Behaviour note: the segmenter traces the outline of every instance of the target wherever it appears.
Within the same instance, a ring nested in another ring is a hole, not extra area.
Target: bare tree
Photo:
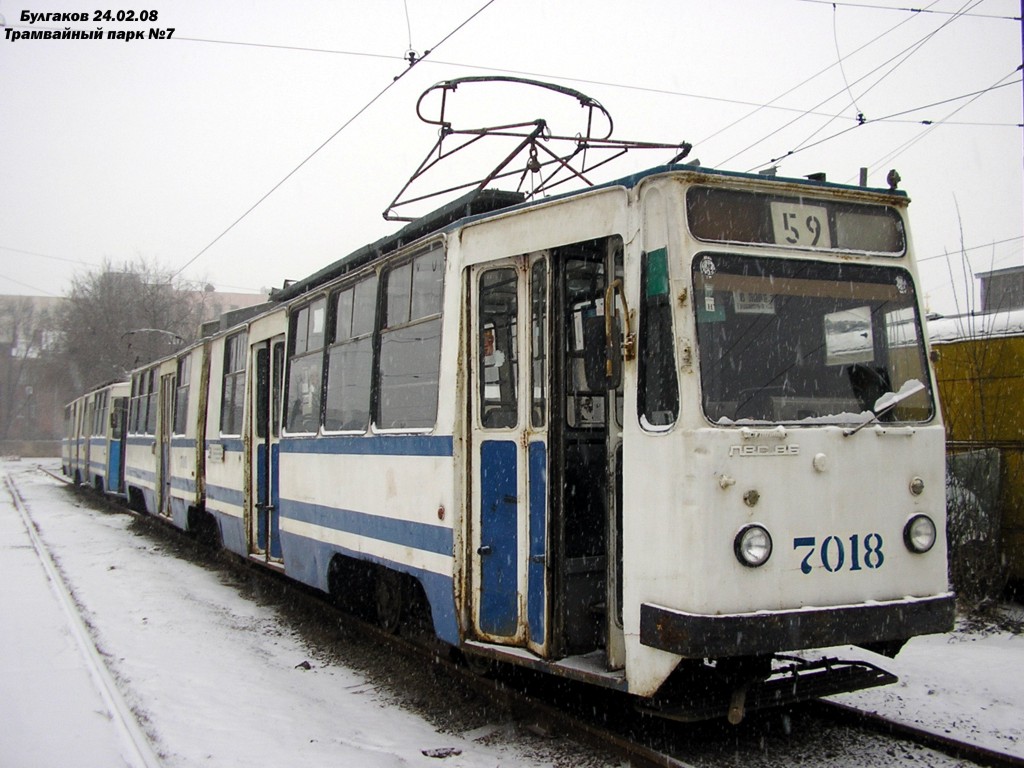
[[[62,341],[62,355],[76,391],[124,377],[132,368],[166,355],[195,338],[208,293],[194,290],[190,284],[176,278],[171,274],[141,259],[119,266],[106,261],[100,269],[75,278],[59,319]]]

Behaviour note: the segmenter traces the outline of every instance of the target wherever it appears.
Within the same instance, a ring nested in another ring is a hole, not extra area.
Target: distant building
[[[41,435],[46,439],[60,434],[61,426],[61,410],[65,393],[60,385],[60,378],[54,368],[52,353],[57,347],[54,319],[63,299],[54,297],[0,296],[0,441],[29,440]]]
[[[207,299],[205,303],[206,308],[202,319],[204,323],[218,318],[222,315],[241,309],[247,308],[264,303],[268,300],[266,294],[236,293],[214,292],[206,291]]]
[[[1006,311],[1014,309],[1024,308],[1024,266],[1016,266],[983,273],[979,273],[974,276],[980,281],[981,305],[981,311],[986,312]]]

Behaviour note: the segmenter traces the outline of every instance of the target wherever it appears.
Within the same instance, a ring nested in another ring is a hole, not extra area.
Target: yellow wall
[[[1007,562],[1011,578],[1024,579],[1024,336],[960,341],[932,345],[940,353],[936,368],[948,441],[976,443],[978,447],[990,445],[1000,448],[1002,453],[1001,472],[1002,550]]]

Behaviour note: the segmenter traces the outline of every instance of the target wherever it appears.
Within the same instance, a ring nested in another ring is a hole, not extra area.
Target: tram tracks
[[[838,702],[824,700],[816,702],[826,716],[836,722],[856,724],[868,729],[930,748],[958,759],[969,760],[971,763],[992,768],[1024,768],[1024,758],[957,739],[947,734],[941,734],[929,729],[890,719],[876,713],[864,711]]]
[[[203,544],[187,534],[149,515],[138,513],[84,487],[75,490],[109,511],[131,515],[142,532],[164,545],[172,544],[171,551],[204,567],[227,572],[243,594],[277,609],[282,619],[305,635],[313,650],[338,659],[338,663],[354,663],[375,677],[392,677],[391,670],[384,673],[372,666],[403,658],[402,668],[429,669],[435,684],[449,691],[460,687],[487,702],[489,711],[509,714],[518,732],[540,737],[543,752],[548,747],[564,756],[553,760],[556,765],[604,765],[624,761],[639,768],[692,768],[690,764],[570,712],[523,690],[507,675],[527,675],[539,684],[563,684],[563,680],[503,665],[496,676],[483,675],[462,661],[458,653],[433,639],[433,635],[415,621],[404,623],[401,633],[390,633],[371,621],[334,607],[322,593],[286,578],[283,574]],[[335,649],[340,636],[360,635],[365,645],[376,649],[371,653],[377,661],[367,662],[359,652],[354,659],[345,655],[351,643],[341,640],[346,650],[338,654]],[[406,692],[401,672],[393,687],[402,697]],[[580,747],[558,746],[558,738]],[[410,698],[429,698],[412,694]]]
[[[595,704],[592,714],[585,716],[564,705],[566,698],[598,696],[592,688],[563,695],[538,696],[530,689],[547,687],[569,689],[568,682],[510,667],[492,677],[482,675],[455,660],[447,647],[432,642],[430,633],[407,627],[398,635],[388,633],[372,623],[334,608],[317,592],[234,556],[225,557],[217,550],[196,547],[193,538],[149,516],[131,513],[147,531],[164,540],[176,540],[206,566],[225,567],[239,576],[239,581],[260,584],[251,589],[261,594],[277,593],[280,605],[299,610],[285,618],[306,625],[317,622],[328,628],[341,626],[344,634],[360,634],[372,645],[380,647],[382,658],[403,656],[462,687],[491,702],[494,708],[511,713],[518,727],[533,733],[558,735],[632,765],[675,768],[733,763],[738,755],[748,750],[755,753],[758,737],[733,739],[728,734],[741,734],[747,723],[737,729],[720,727],[715,738],[726,747],[690,743],[711,728],[691,727],[668,737],[656,727],[646,731],[640,723],[653,719],[634,716],[621,719],[626,708],[615,704]],[[888,720],[826,701],[802,706],[801,712],[813,712],[813,728],[863,731],[879,743],[912,744],[961,760],[984,766],[1024,766],[1024,759]],[[774,758],[752,761],[752,765],[788,765],[784,742],[791,736],[778,727],[771,733],[772,745],[760,751],[776,753]],[[119,512],[129,511],[109,500],[89,494],[91,499]],[[394,690],[403,691],[404,684],[400,676]],[[826,738],[840,740],[846,737],[830,734]],[[440,682],[441,687],[450,688],[451,682]]]
[[[162,762],[121,693],[90,633],[88,626],[76,602],[71,589],[57,565],[52,553],[40,535],[28,505],[12,473],[5,472],[3,478],[4,487],[25,529],[36,557],[44,572],[66,622],[67,627],[95,689],[107,710],[112,725],[117,733],[123,747],[122,756],[131,768],[160,768]]]

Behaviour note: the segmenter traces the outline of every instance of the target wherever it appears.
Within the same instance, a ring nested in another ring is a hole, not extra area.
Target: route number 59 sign
[[[771,210],[775,243],[782,246],[831,248],[832,243],[826,208],[790,202],[771,202]]]

